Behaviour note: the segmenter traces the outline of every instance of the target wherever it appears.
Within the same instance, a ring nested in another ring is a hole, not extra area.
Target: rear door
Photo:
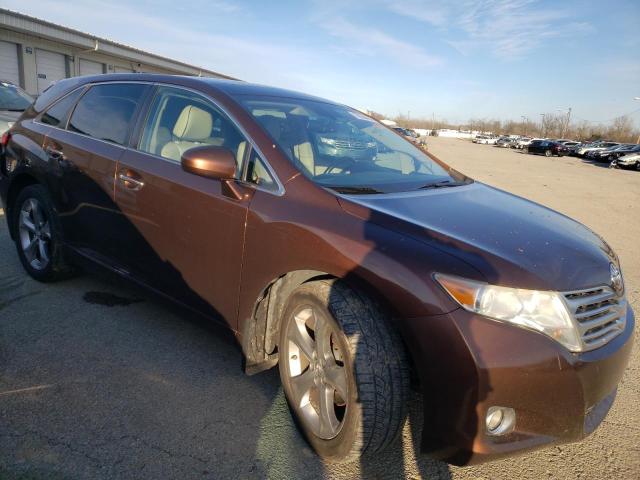
[[[82,96],[74,107],[69,119],[60,118],[63,108],[56,112],[56,104],[45,112],[40,121],[52,126],[45,141],[44,148],[57,174],[59,191],[57,196],[61,199],[60,215],[67,243],[84,253],[118,259],[119,253],[114,241],[120,215],[114,203],[114,182],[117,162],[125,150],[138,110],[150,88],[149,85],[137,83],[94,84],[85,90],[78,90],[72,95]]]
[[[201,145],[223,146],[233,152],[239,167],[248,151],[248,142],[232,121],[207,98],[197,93],[179,88],[162,86],[157,89],[145,118],[139,143],[123,155],[118,166],[115,198],[129,225],[121,241],[127,260],[127,266],[146,283],[190,306],[231,323],[236,316],[241,273],[245,222],[253,189],[235,184],[245,195],[238,200],[223,182],[190,174],[183,170],[180,163],[181,154],[190,148]]]

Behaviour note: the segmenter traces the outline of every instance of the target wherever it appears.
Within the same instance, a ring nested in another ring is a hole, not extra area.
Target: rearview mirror
[[[205,145],[192,148],[183,153],[181,160],[181,166],[186,172],[205,177],[223,180],[234,179],[236,172],[236,161],[232,152],[226,148],[215,146]]]

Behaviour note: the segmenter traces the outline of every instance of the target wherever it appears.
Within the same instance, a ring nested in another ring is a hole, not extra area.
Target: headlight
[[[436,274],[435,278],[454,300],[467,310],[497,320],[538,331],[547,335],[560,343],[573,353],[583,351],[578,331],[560,294],[555,292],[518,289],[491,285],[454,276],[440,274]]]

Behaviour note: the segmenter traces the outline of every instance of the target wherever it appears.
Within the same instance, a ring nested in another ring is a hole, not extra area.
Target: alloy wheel
[[[342,428],[349,407],[348,402],[349,390],[343,352],[338,343],[337,333],[327,318],[311,306],[304,306],[298,310],[288,325],[287,335],[283,351],[287,367],[291,396],[290,400],[299,414],[301,421],[319,438],[329,440],[336,437]]]
[[[51,225],[47,217],[44,209],[41,203],[35,198],[29,198],[23,204],[19,214],[19,223],[18,221],[20,244],[21,248],[27,261],[32,268],[40,271],[46,269],[50,261],[51,235]]]

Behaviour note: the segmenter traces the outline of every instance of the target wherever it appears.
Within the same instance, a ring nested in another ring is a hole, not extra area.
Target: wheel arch
[[[15,227],[12,220],[15,201],[22,190],[28,186],[36,184],[42,184],[36,177],[28,173],[20,173],[12,179],[8,189],[7,195],[6,214],[8,221],[10,237],[15,240]]]
[[[278,341],[281,317],[291,293],[302,284],[319,279],[340,279],[352,288],[357,289],[380,304],[380,306],[393,315],[397,314],[391,303],[374,286],[355,274],[344,277],[337,276],[330,273],[316,270],[295,270],[281,275],[270,281],[264,288],[256,300],[252,312],[252,316],[245,321],[241,328],[241,344],[244,355],[244,364],[245,372],[250,375],[272,368],[278,363]]]

